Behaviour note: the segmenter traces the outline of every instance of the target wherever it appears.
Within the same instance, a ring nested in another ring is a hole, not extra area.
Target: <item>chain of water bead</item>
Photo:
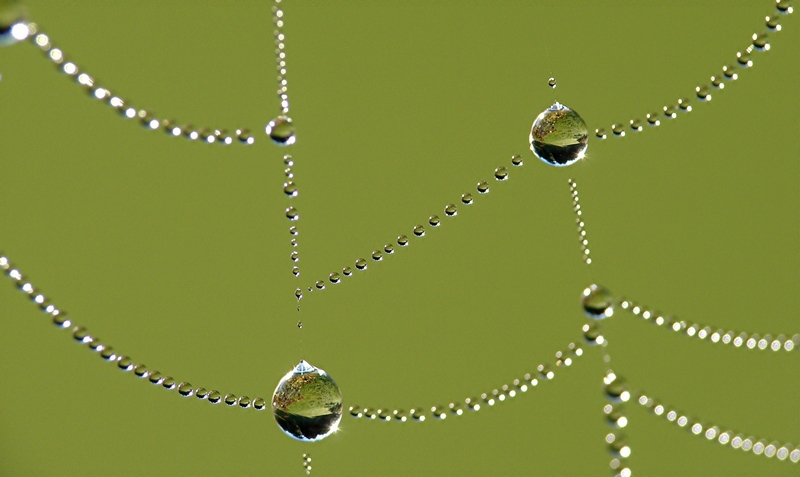
[[[582,260],[589,266],[592,262],[590,255],[590,251],[588,247],[589,243],[586,234],[584,221],[582,219],[582,211],[579,202],[579,197],[577,188],[577,184],[572,179],[568,179],[568,182],[573,203],[573,210],[576,215],[576,222],[579,236],[579,240],[581,244],[581,250],[583,253]]]
[[[367,258],[357,258],[354,263],[354,267],[347,266],[342,268],[341,272],[334,272],[329,274],[327,282],[333,285],[341,284],[344,277],[351,277],[354,273],[353,267],[358,271],[366,271],[369,267]],[[394,254],[396,249],[394,244],[389,242],[381,249],[374,249],[370,256],[373,262],[381,262],[384,258]],[[494,177],[498,182],[507,181],[509,173],[508,168],[503,165],[494,169]],[[454,203],[448,203],[443,210],[445,218],[452,218],[458,216],[458,206]],[[419,224],[412,228],[411,236],[418,239],[426,235],[425,225]],[[484,180],[477,183],[476,190],[481,196],[490,193],[490,184]],[[409,235],[401,234],[396,238],[396,243],[399,248],[406,248],[410,243]],[[437,228],[443,223],[439,215],[431,215],[426,223],[432,228]],[[473,204],[475,198],[472,193],[468,192],[461,195],[460,201],[464,206]],[[317,280],[312,286],[307,287],[307,292],[326,289],[326,280]],[[523,166],[523,160],[521,155],[516,154],[511,157],[511,164],[516,167]],[[298,287],[295,291],[295,296],[299,301],[303,296],[303,289]]]
[[[267,407],[267,403],[263,398],[257,397],[252,399],[247,396],[237,396],[233,394],[223,394],[216,390],[210,390],[200,387],[193,387],[189,382],[179,382],[172,377],[148,368],[143,364],[138,364],[128,356],[117,353],[114,348],[102,342],[98,337],[91,335],[85,327],[76,325],[67,315],[64,311],[59,309],[38,290],[31,282],[27,281],[19,269],[13,266],[6,256],[0,255],[0,269],[12,280],[19,290],[28,296],[45,314],[51,317],[53,323],[58,327],[70,331],[71,335],[77,342],[87,345],[89,349],[96,352],[105,360],[115,364],[119,369],[125,372],[131,372],[138,377],[167,390],[177,390],[178,394],[184,397],[190,397],[195,396],[212,404],[223,402],[229,406],[236,406],[246,409],[251,407],[256,410],[262,411]]]
[[[800,448],[788,443],[782,444],[777,441],[771,441],[738,433],[732,430],[722,431],[720,427],[709,424],[704,424],[698,419],[693,419],[688,416],[660,403],[651,397],[641,393],[636,401],[641,405],[650,410],[653,415],[665,417],[669,422],[673,422],[680,427],[688,429],[692,434],[705,437],[708,441],[715,441],[721,445],[729,445],[735,449],[740,449],[746,452],[752,451],[756,455],[763,455],[769,458],[776,457],[782,461],[787,459],[796,464],[800,459]]]
[[[290,200],[295,198],[300,194],[294,179],[294,173],[293,169],[294,163],[292,156],[287,154],[283,158],[285,168],[284,173],[286,178],[283,187],[283,192],[288,196]],[[300,260],[298,248],[298,242],[297,237],[299,233],[296,225],[290,225],[289,230],[291,238],[290,243],[292,247],[292,251],[290,254],[290,259],[293,263],[292,270],[292,275],[299,278],[300,268],[296,265]],[[300,218],[298,211],[294,206],[288,206],[285,212],[286,217],[292,222],[297,222]]]
[[[412,408],[408,413],[402,409],[374,408],[370,407],[350,406],[349,413],[351,417],[372,420],[406,422],[410,420],[418,422],[426,421],[428,417],[438,420],[446,419],[448,415],[461,416],[467,411],[477,412],[484,406],[490,407],[523,393],[539,385],[539,383],[552,380],[556,375],[549,364],[538,365],[536,374],[526,374],[520,379],[514,379],[511,385],[505,385],[488,393],[484,393],[477,397],[466,398],[463,403],[456,401],[446,406],[439,405],[430,407],[428,412],[425,408]],[[573,359],[583,355],[583,349],[574,343],[570,343],[567,347],[567,351],[559,351],[555,354],[556,358],[556,367],[568,367],[572,365]]]
[[[281,0],[275,0],[275,4],[272,8],[273,16],[273,21],[275,28],[274,32],[276,49],[275,51],[276,57],[277,78],[278,84],[277,95],[280,101],[281,113],[286,116],[289,112],[288,85],[286,78],[285,34],[283,30],[284,24],[284,13],[280,6]]]
[[[737,348],[757,349],[761,350],[770,349],[777,352],[781,350],[792,351],[800,347],[800,334],[795,334],[791,339],[781,334],[774,338],[769,334],[761,335],[757,333],[750,334],[721,329],[663,316],[657,312],[652,311],[625,298],[620,298],[618,301],[620,308],[635,316],[638,316],[653,323],[658,326],[662,326],[690,337],[694,337],[716,343],[730,344]]]
[[[220,129],[204,128],[198,129],[190,125],[178,125],[175,121],[166,119],[158,119],[148,110],[134,108],[126,101],[98,83],[95,79],[77,66],[74,62],[68,61],[63,51],[59,48],[54,47],[48,35],[41,32],[37,33],[37,25],[31,22],[28,26],[31,32],[30,38],[33,43],[40,48],[62,73],[74,79],[90,96],[107,104],[125,118],[139,121],[144,128],[150,130],[162,130],[169,136],[186,138],[192,141],[200,141],[208,144],[217,143],[224,145],[231,145],[235,140],[244,145],[251,145],[256,141],[248,129],[236,129],[234,134],[230,134],[226,129]]]
[[[725,88],[725,81],[735,81],[738,77],[737,68],[733,63],[723,66],[721,76],[711,76],[709,85],[700,85],[695,88],[695,95],[699,101],[706,102],[712,99],[712,89],[720,90]],[[750,56],[753,50],[760,51],[768,51],[770,47],[768,34],[765,31],[751,35],[751,45],[736,55],[736,64],[743,69],[753,66],[753,62]],[[678,100],[677,104],[667,105],[662,108],[663,118],[672,119],[677,118],[679,112],[687,113],[692,111],[691,101],[685,97]],[[773,32],[777,32],[781,30],[780,20],[775,16],[766,16],[765,25],[767,29]],[[792,14],[793,8],[789,1],[776,0],[776,9],[779,14]],[[646,122],[651,128],[661,125],[660,115],[656,110],[646,115]],[[616,123],[611,126],[611,133],[617,137],[624,137],[626,133],[626,124]],[[638,117],[629,121],[628,127],[631,132],[639,132],[643,130],[643,123]],[[601,140],[607,138],[606,129],[598,128],[595,132],[596,137]]]
[[[307,475],[311,473],[311,468],[312,470],[311,463],[311,459],[312,461],[310,454],[304,453],[303,456],[303,467]]]

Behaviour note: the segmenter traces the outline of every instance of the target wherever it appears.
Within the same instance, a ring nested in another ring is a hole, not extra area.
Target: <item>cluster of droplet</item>
[[[303,457],[303,468],[308,476],[311,472],[312,467],[311,466],[311,460],[312,460],[310,455],[304,452]]]
[[[647,320],[660,327],[666,328],[684,335],[715,343],[729,344],[736,348],[741,348],[778,351],[792,351],[800,347],[800,334],[796,334],[790,338],[782,334],[774,337],[770,334],[746,333],[723,329],[716,327],[702,325],[660,314],[625,298],[620,298],[619,303],[620,307],[631,314]]]
[[[797,463],[800,459],[800,447],[796,447],[789,443],[783,444],[777,441],[772,441],[736,432],[732,430],[723,430],[716,425],[703,423],[698,419],[694,419],[674,409],[664,405],[651,397],[641,393],[637,399],[638,403],[649,410],[654,415],[662,417],[682,428],[686,429],[694,435],[704,437],[708,440],[724,446],[729,445],[734,449],[740,449],[745,452],[751,452],[755,455],[763,455],[768,458],[774,457],[782,461],[788,458],[790,462]]]
[[[375,248],[369,256],[373,263],[381,262],[386,258],[392,255],[398,250],[408,247],[413,239],[422,239],[428,231],[439,227],[444,223],[440,215],[431,215],[427,221],[427,225],[419,224],[413,227],[409,235],[399,234],[395,242],[388,242],[381,248]],[[315,282],[313,286],[307,287],[306,291],[311,292],[315,290],[325,290],[327,284],[336,285],[342,283],[343,279],[354,275],[354,271],[366,271],[369,267],[369,260],[363,257],[355,260],[353,267],[345,265],[340,272],[331,272],[326,280],[322,279]],[[509,176],[509,169],[505,166],[500,166],[495,169],[493,174],[496,181],[501,182],[506,181]],[[443,214],[445,219],[455,218],[458,214],[458,205],[449,202],[443,209]],[[486,181],[479,181],[476,186],[476,190],[479,195],[484,195],[490,193],[490,184]],[[460,203],[465,206],[473,204],[476,196],[469,192],[464,192],[460,198]],[[512,166],[519,167],[523,165],[522,155],[513,155],[510,162]],[[298,287],[295,291],[295,295],[298,300],[302,299],[304,290]]]
[[[292,250],[290,253],[290,259],[292,263],[292,267],[291,271],[293,276],[299,277],[300,273],[300,269],[298,263],[300,259],[298,248],[298,236],[299,232],[296,223],[300,218],[297,208],[291,205],[299,194],[299,191],[295,181],[294,166],[294,160],[292,156],[287,154],[283,158],[285,182],[283,184],[283,192],[289,199],[289,205],[285,211],[285,216],[292,224],[289,228],[289,232],[291,237],[290,242]]]
[[[210,390],[200,387],[193,387],[189,382],[180,382],[170,376],[149,368],[145,364],[137,363],[128,356],[120,354],[110,346],[88,331],[85,327],[76,325],[64,311],[59,309],[38,290],[31,282],[27,281],[18,268],[14,267],[6,256],[0,255],[0,269],[12,280],[19,290],[28,296],[52,321],[59,328],[69,331],[74,340],[81,344],[85,344],[91,350],[99,354],[103,360],[110,362],[123,372],[131,372],[137,377],[169,391],[176,390],[181,397],[190,397],[195,396],[212,404],[223,402],[230,407],[237,406],[245,409],[250,407],[260,411],[266,409],[267,405],[266,401],[259,397],[252,399],[246,396],[237,396],[233,394],[223,394],[216,390]]]
[[[592,264],[592,259],[590,257],[590,251],[588,247],[589,243],[587,237],[586,238],[585,224],[582,217],[582,212],[579,200],[577,185],[572,179],[568,179],[568,183],[573,203],[573,210],[576,215],[576,221],[580,244],[581,250],[583,254],[582,259],[588,265]]]
[[[745,69],[753,66],[751,55],[753,51],[765,52],[770,49],[769,37],[766,31],[762,31],[751,36],[750,45],[736,54],[736,61],[723,66],[721,75],[711,76],[709,84],[702,84],[695,88],[694,96],[701,102],[711,101],[713,90],[722,90],[725,86],[725,82],[738,80],[737,68]],[[654,111],[647,114],[644,121],[638,118],[631,119],[627,125],[623,123],[613,123],[610,130],[615,137],[624,137],[629,129],[633,133],[643,131],[645,122],[650,127],[660,126],[662,114],[665,119],[675,119],[679,113],[687,113],[693,110],[689,97],[683,97],[674,104],[669,104],[663,107],[661,113]],[[777,32],[781,30],[781,26],[778,16],[766,16],[765,21],[765,27],[772,32]],[[776,7],[778,14],[789,14],[793,12],[793,7],[789,1],[776,0]],[[595,134],[598,139],[607,139],[607,134],[604,128],[595,129]]]
[[[616,475],[623,477],[629,477],[633,474],[626,464],[627,460],[631,454],[631,449],[624,434],[619,430],[627,427],[628,421],[625,411],[625,403],[630,400],[631,395],[627,385],[623,379],[609,369],[603,377],[603,383],[606,397],[610,403],[604,405],[603,410],[608,425],[614,429],[605,435],[605,442],[612,458],[609,465]]]
[[[483,393],[478,396],[467,398],[462,402],[458,401],[451,402],[447,406],[439,405],[426,408],[413,408],[407,412],[402,409],[362,407],[355,405],[349,408],[350,417],[371,420],[403,422],[412,421],[421,422],[426,421],[429,417],[435,420],[443,420],[450,416],[461,416],[468,412],[476,412],[485,407],[488,408],[525,393],[542,383],[554,379],[555,375],[553,368],[548,364],[540,364],[535,373],[528,373],[518,379],[514,379],[510,385],[506,384],[487,393]],[[564,351],[556,352],[555,368],[568,367],[573,364],[574,359],[583,355],[583,349],[574,343],[570,343]]]
[[[26,24],[33,43],[40,48],[57,67],[59,71],[71,78],[93,98],[103,102],[115,110],[124,118],[138,121],[146,130],[161,130],[169,136],[186,138],[191,141],[197,141],[209,144],[216,143],[229,146],[235,142],[250,146],[255,140],[248,129],[237,129],[232,134],[225,129],[197,128],[188,124],[180,125],[173,120],[165,119],[158,119],[150,110],[133,108],[127,101],[116,95],[112,91],[98,83],[96,79],[80,68],[73,61],[68,61],[62,49],[54,47],[49,36],[45,33],[37,32],[37,27],[34,23]]]

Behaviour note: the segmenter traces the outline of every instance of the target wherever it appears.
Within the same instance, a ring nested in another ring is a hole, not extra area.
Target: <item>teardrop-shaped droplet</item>
[[[273,394],[272,403],[273,414],[278,425],[288,436],[301,441],[311,442],[323,439],[337,430],[342,414],[342,394],[337,384],[325,371],[312,366],[304,361],[300,363],[280,380]]]
[[[287,116],[281,115],[270,121],[265,128],[266,133],[275,144],[282,146],[288,146],[294,144],[296,140],[294,127],[291,119]]]
[[[552,106],[539,114],[532,126],[529,138],[531,149],[537,157],[549,165],[558,166],[568,166],[583,158],[588,145],[588,130],[584,121],[577,112],[555,101]]]
[[[599,285],[593,284],[582,291],[581,302],[584,310],[587,316],[594,319],[604,319],[612,316],[614,311],[613,302],[614,298],[608,289]]]

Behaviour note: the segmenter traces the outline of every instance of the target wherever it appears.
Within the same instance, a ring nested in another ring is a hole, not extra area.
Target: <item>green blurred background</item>
[[[28,277],[80,324],[138,362],[207,389],[269,398],[279,378],[302,358],[328,371],[342,387],[346,405],[400,408],[445,404],[508,384],[580,338],[579,292],[592,281],[682,319],[739,331],[792,334],[800,331],[796,308],[800,239],[797,82],[800,39],[796,19],[786,15],[768,53],[753,53],[754,66],[703,105],[693,98],[694,88],[722,70],[775,10],[771,1],[642,2],[285,2],[289,96],[299,142],[288,150],[275,147],[260,132],[277,111],[270,2],[30,2],[29,13],[69,57],[115,93],[163,118],[220,128],[249,127],[258,133],[254,147],[199,144],[144,130],[85,94],[28,43],[0,49],[0,246]],[[611,475],[604,437],[601,352],[594,348],[544,386],[493,408],[444,421],[401,424],[343,418],[340,432],[319,444],[296,443],[279,432],[270,415],[181,398],[115,369],[53,327],[7,280],[0,288],[0,381],[0,475],[303,475],[301,455],[310,452],[314,475]],[[685,338],[620,313],[604,324],[614,371],[692,417],[765,438],[800,443],[797,354],[746,351]],[[709,443],[630,404],[628,434],[634,475],[796,475],[799,467]],[[565,169],[550,168],[533,157],[526,140],[535,115],[557,99],[580,113],[592,129],[643,117],[682,96],[692,97],[695,111],[623,139],[591,140],[586,161]],[[433,213],[442,216],[443,226],[343,283],[306,297],[299,313],[292,294],[410,230]],[[281,156],[295,156],[301,279],[292,278]],[[578,182],[594,264],[582,264],[567,185],[570,176]],[[442,210],[481,180],[491,181],[491,191],[451,219]],[[526,161],[504,184],[492,180],[492,171],[518,152]],[[554,92],[545,85],[552,74],[559,82]]]

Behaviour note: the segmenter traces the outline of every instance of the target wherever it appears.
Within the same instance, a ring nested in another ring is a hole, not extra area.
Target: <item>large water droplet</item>
[[[604,319],[613,316],[613,302],[614,298],[609,290],[599,285],[592,284],[583,291],[581,298],[581,302],[586,315],[594,319]]]
[[[283,146],[288,146],[294,144],[296,140],[294,127],[290,118],[286,116],[282,115],[270,121],[267,125],[265,129],[266,134],[271,138],[274,143]]]
[[[588,130],[584,121],[576,112],[556,101],[552,106],[541,113],[534,122],[529,137],[531,148],[535,155],[547,164],[555,166],[568,166],[584,157],[588,144]]]
[[[311,442],[323,439],[337,430],[342,414],[342,394],[334,380],[323,371],[302,360],[299,364],[282,378],[275,389],[272,400],[273,414],[278,425],[288,436],[301,441]]]

